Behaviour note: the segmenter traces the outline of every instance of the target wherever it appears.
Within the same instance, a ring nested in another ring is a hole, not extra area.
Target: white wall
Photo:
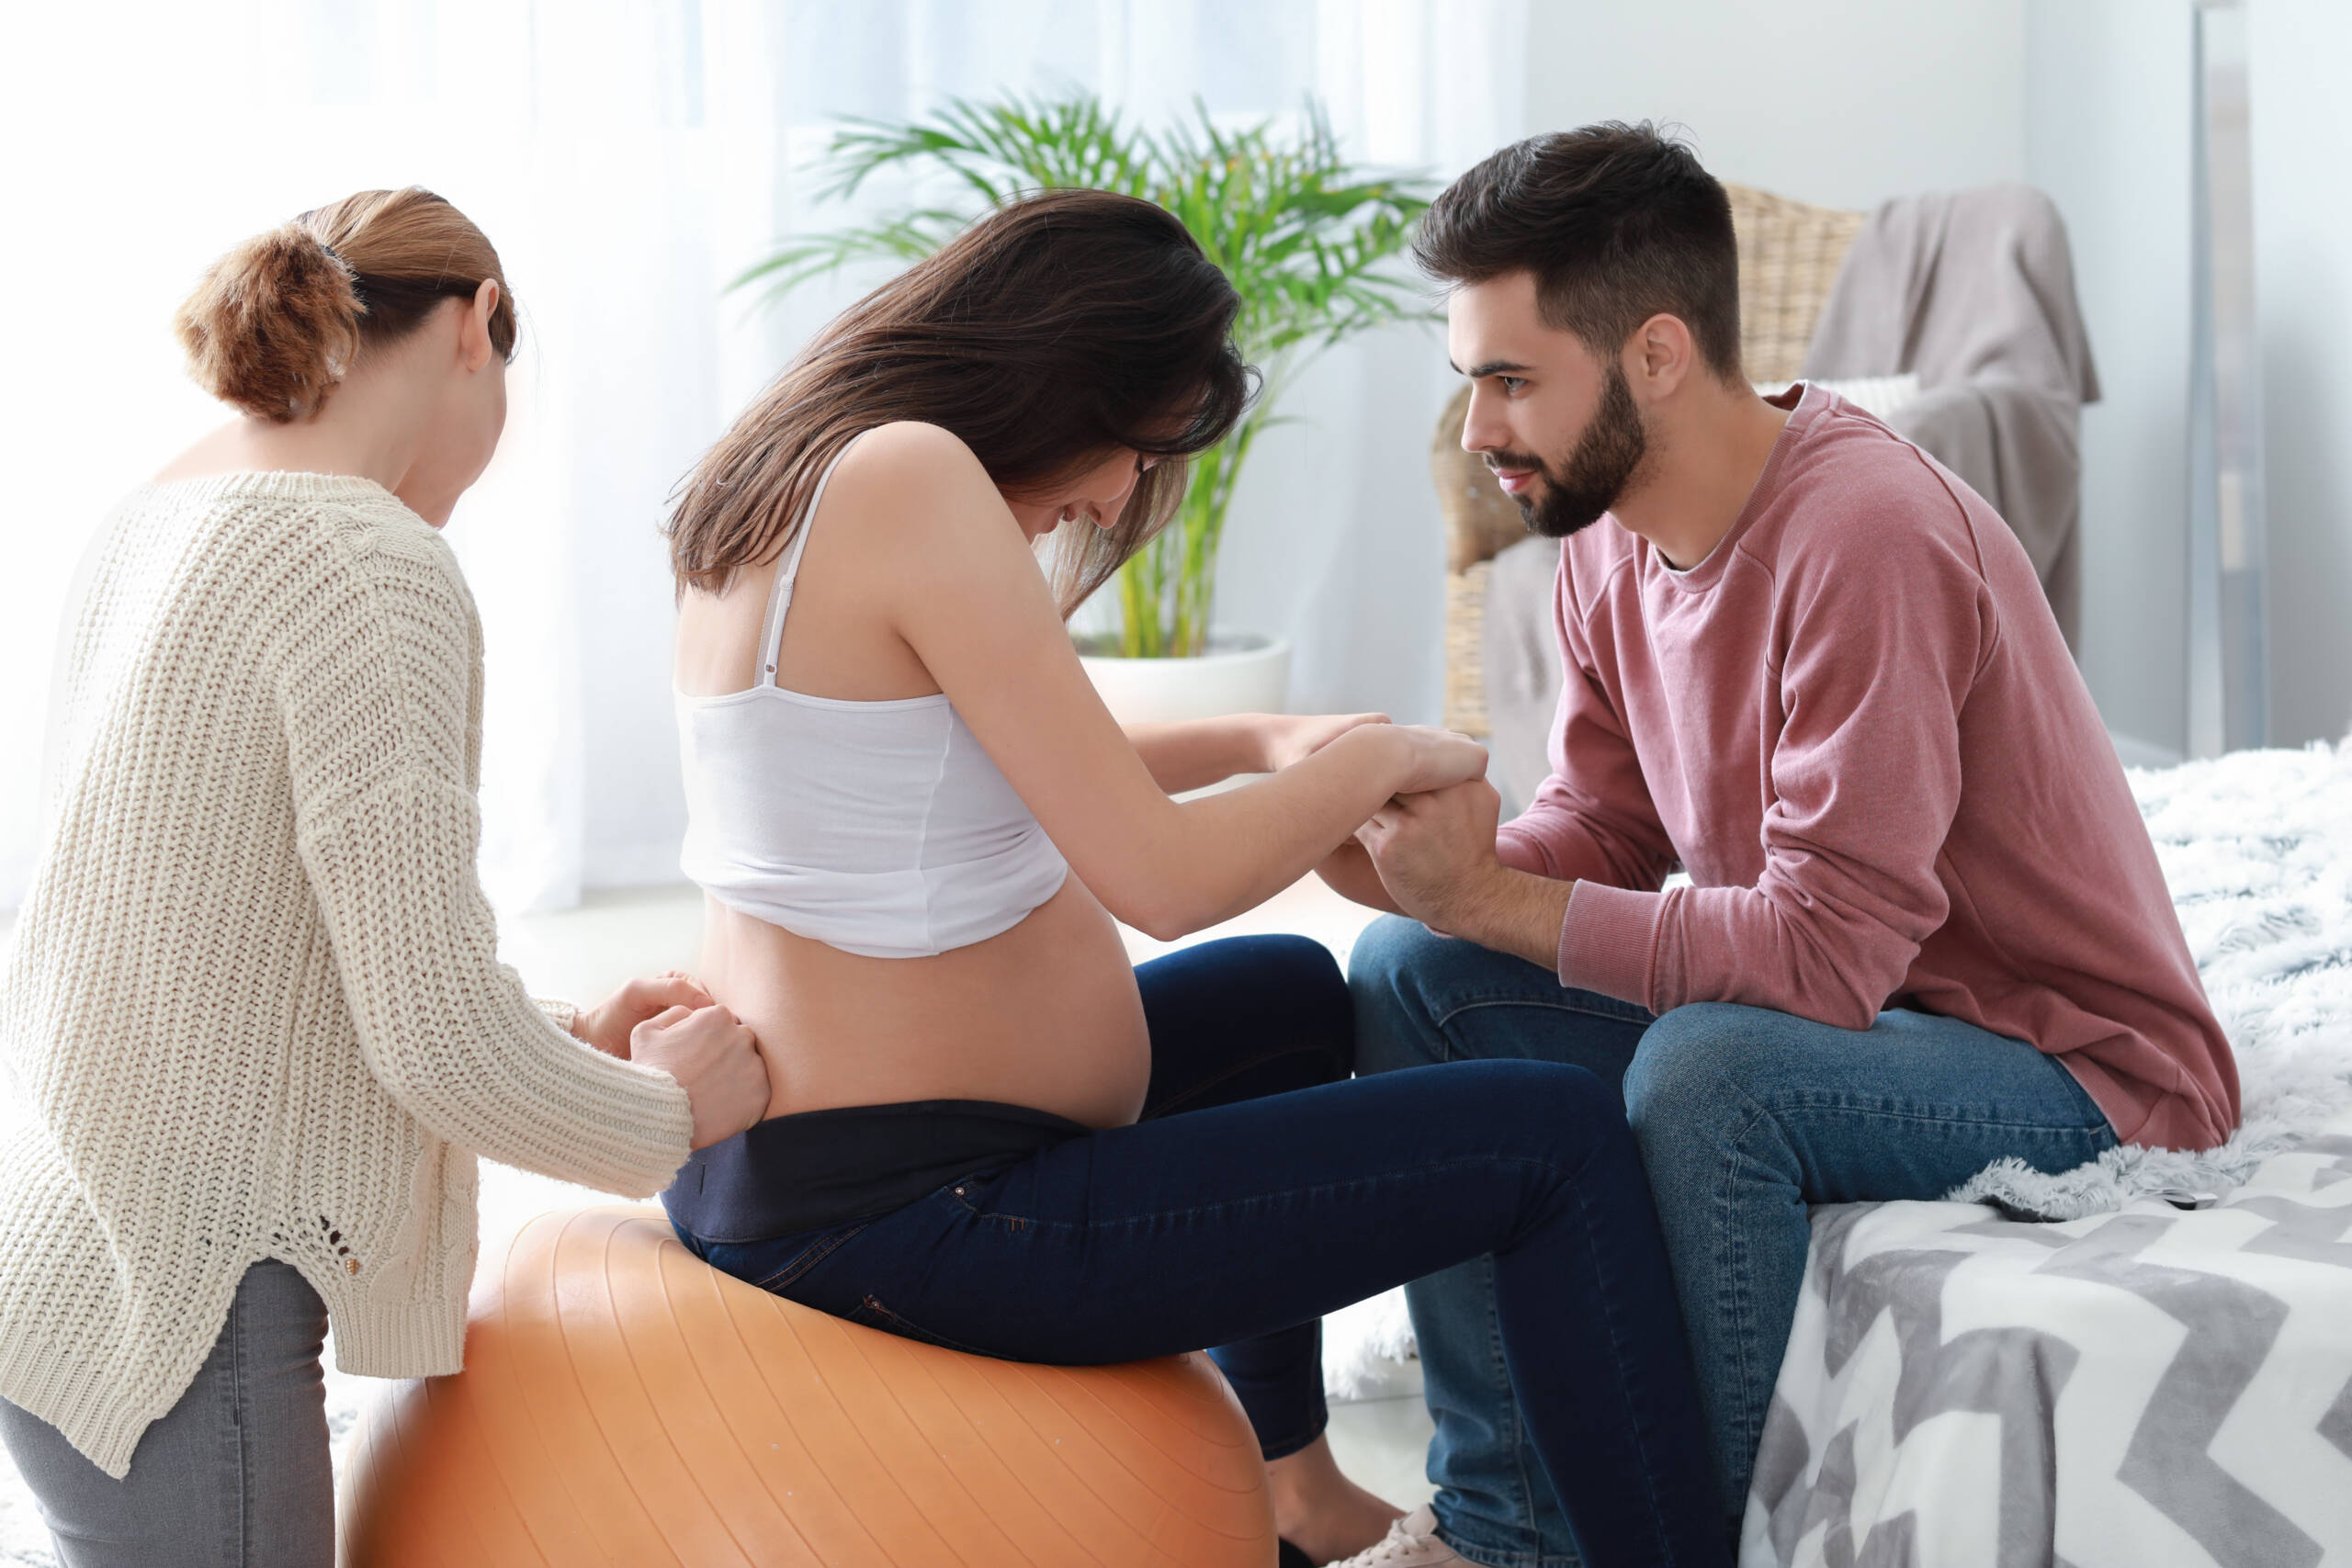
[[[1687,126],[1711,173],[1816,204],[1864,209],[1895,195],[2024,177],[2025,0],[1714,0],[1636,4],[1623,0],[1538,0],[1529,14],[1528,130],[1555,130],[1602,118],[1656,119]]]
[[[2177,753],[2185,742],[2187,464],[2193,67],[2193,0],[1826,0],[1799,8],[1748,0],[1555,0],[1531,6],[1526,109],[1529,132],[1612,118],[1679,122],[1716,175],[1813,202],[1862,209],[1902,194],[2021,177],[2051,193],[2066,220],[2104,399],[2084,412],[2084,673],[2109,725],[2143,761]],[[2271,739],[2278,745],[2342,734],[2352,718],[2352,206],[2341,195],[2352,155],[2352,116],[2342,86],[2352,62],[2352,6],[2340,0],[2251,0],[2257,288],[2263,325],[2271,564]]]
[[[1536,7],[1531,17],[1529,130],[1612,118],[1680,122],[1714,174],[1810,202],[1863,209],[1897,195],[2022,178],[2051,192],[2066,220],[2105,400],[2086,412],[2084,672],[2110,728],[2142,742],[2134,760],[2159,760],[2183,744],[2188,254],[2189,0],[1833,0],[1798,9],[1742,0],[1682,0],[1651,6],[1578,0]]]
[[[2262,330],[2271,598],[2271,739],[2275,745],[2342,736],[2352,722],[2352,206],[2346,203],[2346,169],[2352,166],[2352,107],[2347,106],[2345,79],[2352,65],[2352,11],[2339,0],[2256,0],[2250,19],[2250,89],[2256,188],[2256,290]]]
[[[2194,96],[2193,11],[2188,0],[2031,0],[2027,15],[2027,175],[2055,197],[2070,228],[2080,292],[2107,397],[2085,413],[2085,672],[2111,728],[2176,751],[2185,742],[2188,382]],[[2341,736],[2352,719],[2352,209],[2341,199],[2352,134],[2342,83],[2352,60],[2352,13],[2337,0],[2250,0],[2256,306],[2262,325],[2270,606],[2271,744]]]
[[[2052,195],[2068,226],[2078,290],[2104,394],[2082,417],[2084,578],[2082,669],[2109,728],[2162,752],[2178,753],[2185,742],[2188,485],[2186,424],[2188,373],[2193,16],[2188,0],[2033,0],[2027,12],[2026,178]]]

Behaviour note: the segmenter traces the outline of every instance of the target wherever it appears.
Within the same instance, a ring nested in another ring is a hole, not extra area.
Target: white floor
[[[589,1002],[599,999],[632,975],[695,966],[703,910],[699,893],[683,886],[594,893],[578,909],[502,920],[502,956],[520,972],[534,993]],[[1420,1399],[1408,1395],[1333,1405],[1330,1437],[1344,1469],[1363,1483],[1404,1508],[1427,1501],[1432,1491],[1423,1476],[1423,1456],[1432,1427]],[[1371,915],[1308,878],[1244,916],[1176,943],[1161,943],[1133,931],[1123,931],[1132,958],[1141,961],[1195,942],[1230,935],[1285,931],[1312,936],[1329,946],[1342,962]],[[521,1171],[484,1163],[481,1192],[485,1239],[506,1234],[545,1209],[594,1201],[599,1195]],[[5,1455],[0,1455],[0,1563],[51,1568],[44,1531]],[[339,1439],[374,1387],[368,1381],[329,1373],[329,1410]],[[0,915],[0,942],[13,921]]]

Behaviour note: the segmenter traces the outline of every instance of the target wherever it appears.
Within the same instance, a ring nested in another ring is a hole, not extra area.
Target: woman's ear
[[[488,363],[494,352],[491,333],[491,321],[501,296],[500,285],[493,279],[485,279],[478,285],[461,330],[461,358],[467,371],[480,370]]]

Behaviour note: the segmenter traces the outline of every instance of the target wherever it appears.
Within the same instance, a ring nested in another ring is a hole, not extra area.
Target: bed
[[[2352,1563],[2352,750],[2249,752],[2131,777],[2209,991],[2237,1051],[2245,1092],[2245,1125],[2224,1149],[2199,1156],[2124,1150],[2064,1179],[1996,1169],[1962,1190],[1973,1201],[1843,1205],[1816,1209],[1809,1275],[1761,1443],[1740,1554],[1743,1568],[1926,1564],[1996,1568],[2283,1568]]]

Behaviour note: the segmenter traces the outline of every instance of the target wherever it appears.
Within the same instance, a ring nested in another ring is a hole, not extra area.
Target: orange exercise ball
[[[340,1487],[342,1552],[346,1568],[571,1568],[574,1565],[887,1568],[1180,1564],[1186,1568],[1265,1568],[1276,1561],[1272,1519],[1258,1444],[1232,1393],[1204,1355],[1082,1370],[1016,1363],[962,1354],[849,1324],[764,1292],[705,1265],[680,1246],[659,1211],[611,1206],[537,1217],[477,1270],[461,1373],[398,1384],[378,1401],[355,1440]]]

